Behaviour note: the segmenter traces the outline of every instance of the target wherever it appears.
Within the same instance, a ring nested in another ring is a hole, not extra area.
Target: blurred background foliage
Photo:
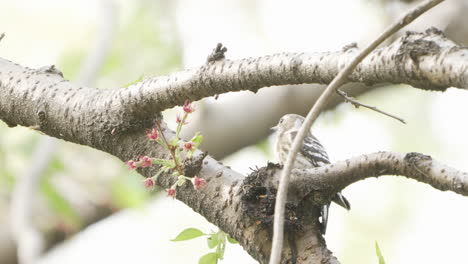
[[[383,25],[394,18],[383,11],[382,6],[396,1],[339,0],[327,1],[293,1],[286,3],[271,3],[264,1],[178,1],[120,0],[117,31],[108,56],[93,86],[104,89],[122,87],[139,79],[174,72],[189,66],[200,65],[218,41],[228,45],[228,58],[265,55],[275,51],[331,51],[353,41],[364,42],[376,35]],[[195,227],[208,231],[217,229],[184,205],[143,188],[141,176],[128,170],[121,161],[100,151],[62,141],[42,179],[35,209],[39,227],[57,241],[68,237],[102,218],[106,219],[88,228],[48,254],[40,263],[76,263],[105,261],[116,263],[196,263],[198,257],[208,252],[207,246],[188,241],[175,244],[168,241],[184,228]],[[332,208],[327,239],[329,246],[343,263],[377,263],[374,244],[377,239],[387,263],[427,263],[460,262],[464,257],[464,242],[468,232],[463,227],[468,218],[466,198],[438,191],[404,178],[382,177],[355,184],[343,191],[354,207],[349,213],[337,208]],[[366,92],[358,99],[404,118],[409,124],[403,125],[373,112],[343,104],[323,113],[314,127],[315,134],[323,143],[333,160],[345,159],[350,156],[381,150],[405,152],[422,152],[457,168],[467,170],[468,147],[466,113],[468,109],[466,92],[449,89],[445,94],[420,91],[404,85],[394,85]],[[99,13],[96,1],[0,1],[0,25],[7,36],[0,44],[0,56],[29,67],[56,64],[68,80],[74,80],[95,39]],[[10,198],[18,176],[24,174],[41,134],[24,127],[9,128],[0,121],[0,219],[0,223],[8,223]],[[224,158],[224,163],[243,173],[249,173],[250,167],[261,166],[274,159],[272,145],[275,137],[271,135]],[[223,263],[256,263],[238,247],[229,245]],[[198,103],[200,113],[206,104],[221,104],[237,100],[242,108],[242,93],[221,95],[219,100],[208,99]],[[0,228],[0,240],[8,242],[8,224]],[[164,113],[170,121],[174,116],[173,109]],[[289,87],[291,91],[303,88]]]
[[[85,193],[86,198],[114,210],[142,207],[152,194],[143,188],[141,176],[134,172],[130,172],[120,161],[101,152],[85,147],[81,147],[65,142],[61,142],[60,148],[54,156],[41,181],[39,200],[49,214],[41,226],[46,229],[53,229],[58,226],[68,232],[79,231],[84,225],[82,217],[70,200],[76,199],[76,197],[66,197],[65,193],[71,187],[77,195]],[[98,75],[96,86],[103,88],[121,87],[145,76],[165,74],[181,69],[181,51],[176,39],[167,32],[168,28],[154,26],[154,17],[161,16],[158,4],[141,1],[137,1],[128,7],[132,9],[124,12],[125,20],[121,20],[108,57]],[[31,156],[40,138],[45,136],[30,129],[18,127],[11,129],[0,121],[0,192],[3,198],[3,210],[7,211],[9,198],[14,187],[16,176],[21,175],[31,162]],[[45,61],[57,66],[67,79],[74,80],[87,54],[95,43],[96,27],[92,26],[83,31],[81,39],[70,44],[58,54],[56,61]],[[24,0],[16,6],[18,13],[24,10],[20,6],[31,4]],[[10,8],[15,8],[15,4],[11,4]]]

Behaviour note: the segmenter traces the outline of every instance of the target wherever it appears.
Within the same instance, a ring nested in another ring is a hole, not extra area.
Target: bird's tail
[[[327,227],[330,203],[327,204],[322,206],[321,215],[321,232],[324,236],[325,235]]]
[[[332,198],[332,201],[339,205],[348,210],[352,209],[351,208],[349,201],[339,192]]]
[[[322,206],[321,215],[321,232],[323,235],[327,232],[326,231],[328,220],[329,210],[330,204],[327,204]],[[348,210],[352,209],[351,208],[349,201],[339,192],[332,198],[332,201],[339,205]]]

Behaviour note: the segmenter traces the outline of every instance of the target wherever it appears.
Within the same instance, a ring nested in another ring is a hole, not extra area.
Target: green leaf
[[[218,262],[218,257],[217,253],[213,252],[206,254],[200,258],[198,264],[217,264]]]
[[[377,240],[375,243],[376,252],[379,262],[379,264],[385,264],[385,261],[380,249]]]
[[[215,234],[211,234],[210,238],[209,236],[207,240],[208,246],[211,250],[212,249],[219,245],[218,234],[219,233],[213,233]]]
[[[183,241],[193,239],[202,236],[207,235],[198,229],[194,228],[187,228],[177,235],[178,236],[170,241],[172,241],[176,242],[179,241]]]
[[[232,244],[238,244],[238,241],[233,238],[228,234],[227,234],[226,238],[227,236],[227,241]]]
[[[191,140],[191,141],[195,143],[194,145],[197,147],[199,146],[203,139],[203,137],[201,133],[199,132],[197,132]]]

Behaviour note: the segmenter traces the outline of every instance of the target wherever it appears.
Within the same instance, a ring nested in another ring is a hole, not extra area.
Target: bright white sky
[[[178,22],[184,45],[184,60],[187,66],[198,65],[219,40],[229,47],[229,58],[261,55],[281,51],[324,51],[340,49],[344,44],[367,41],[380,26],[379,11],[372,10],[371,1],[345,0],[315,1],[304,0],[280,1],[258,0],[260,13],[256,16],[249,8],[251,1],[228,1],[204,0],[200,1],[180,1],[178,8]],[[342,259],[351,259],[351,255],[368,256],[359,259],[362,263],[377,262],[374,252],[374,240],[378,241],[388,263],[458,263],[465,258],[465,245],[468,229],[463,228],[468,220],[467,199],[448,193],[443,193],[426,186],[402,179],[371,179],[344,190],[354,207],[349,213],[333,206],[327,237],[330,248]],[[391,110],[391,103],[411,105],[415,96],[425,103],[426,109],[394,108],[397,114],[411,123],[406,128],[392,121],[381,121],[383,117],[347,106],[340,106],[337,111],[324,113],[314,129],[334,160],[372,151],[385,150],[409,151],[394,141],[419,143],[418,133],[437,135],[435,144],[442,148],[411,149],[429,154],[458,168],[467,170],[468,128],[464,115],[468,110],[466,92],[451,90],[443,94],[420,93],[398,88],[402,95],[393,95],[388,101],[365,97]],[[93,226],[47,256],[41,264],[82,263],[196,263],[199,256],[208,252],[206,244],[199,241],[176,243],[168,241],[186,227],[196,227],[206,231],[216,229],[184,205],[170,199],[156,199],[146,210],[130,210],[120,213]],[[0,0],[0,31],[8,33],[0,47],[0,56],[32,68],[55,63],[61,52],[69,46],[89,41],[82,38],[95,25],[98,12],[96,0],[69,1],[53,0],[31,1],[14,1]],[[251,166],[263,164],[268,159],[253,148],[248,148],[225,161],[235,169],[246,173]],[[229,245],[223,263],[255,263],[240,247]],[[120,0],[123,20],[133,2]],[[396,131],[404,136],[389,135],[388,131]],[[423,120],[432,120],[433,127],[417,127],[432,124]],[[380,92],[376,97],[389,95]]]

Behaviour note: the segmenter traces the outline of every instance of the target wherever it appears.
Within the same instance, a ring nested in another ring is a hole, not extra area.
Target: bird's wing
[[[318,139],[309,132],[305,138],[303,143],[300,149],[300,153],[309,160],[314,167],[322,166],[330,163],[328,155],[324,148],[321,144]],[[289,133],[291,137],[291,143],[297,135],[298,131],[292,131]]]

